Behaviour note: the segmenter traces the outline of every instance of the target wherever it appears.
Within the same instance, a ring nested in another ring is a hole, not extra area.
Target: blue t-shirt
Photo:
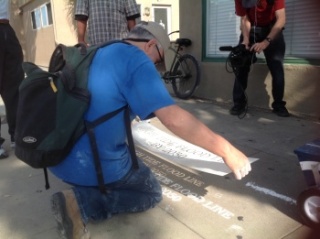
[[[145,53],[135,46],[121,43],[115,43],[97,51],[90,68],[89,77],[89,89],[91,93],[91,101],[90,106],[85,116],[85,119],[91,121],[109,112],[111,112],[127,104],[130,106],[132,117],[138,116],[143,120],[158,109],[174,104],[173,100],[166,89],[162,80],[153,63]],[[122,178],[130,170],[132,163],[128,147],[126,143],[126,134],[123,111],[119,114],[95,128],[95,132],[101,164],[103,171],[105,183],[113,182]],[[69,183],[86,186],[94,186],[98,185],[93,156],[91,150],[88,135],[84,134],[74,146],[67,158],[58,165],[50,168],[51,172],[56,176]]]

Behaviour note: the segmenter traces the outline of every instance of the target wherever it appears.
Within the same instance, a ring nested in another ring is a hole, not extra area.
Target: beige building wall
[[[73,5],[70,5],[66,4],[67,0],[51,0],[53,15],[53,25],[55,36],[54,36],[56,44],[63,43],[61,44],[69,45],[73,45],[77,44],[77,40],[76,29],[73,13],[74,12]]]
[[[16,31],[23,48],[26,61],[29,61],[46,68],[48,65],[51,55],[57,44],[61,43],[67,45],[73,45],[77,43],[76,31],[73,13],[73,4],[68,4],[68,0],[12,0],[12,15],[15,15],[14,22]],[[137,2],[141,7],[141,11],[142,20],[154,20],[153,7],[163,7],[169,10],[169,19],[170,24],[169,29],[179,30],[179,1],[161,0],[137,0]],[[31,12],[36,8],[47,3],[51,3],[53,24],[47,27],[36,30],[32,29],[32,25]],[[145,11],[148,7],[150,10],[149,14]],[[179,37],[176,33],[173,37]]]
[[[43,67],[47,67],[52,53],[58,43],[69,44],[75,44],[76,42],[75,33],[73,23],[70,19],[68,6],[65,0],[37,0],[35,1],[18,1],[19,10],[20,14],[16,18],[16,23],[20,24],[20,28],[16,25],[16,29],[20,29],[20,39],[24,50],[25,60],[36,64]],[[37,29],[32,29],[32,23],[31,12],[36,8],[47,3],[51,3],[53,24],[43,28]]]
[[[194,95],[202,98],[214,100],[219,102],[232,103],[232,91],[234,79],[234,75],[226,72],[225,67],[225,63],[203,61],[202,48],[203,50],[202,40],[204,36],[202,25],[203,18],[202,5],[202,1],[196,0],[180,0],[180,32],[182,36],[192,39],[193,45],[187,50],[199,60],[202,73],[201,83]],[[320,66],[316,66],[307,64],[285,64],[285,78],[286,82],[285,89],[285,95],[284,99],[287,103],[287,107],[290,112],[299,115],[304,115],[314,117],[320,120]],[[249,106],[253,106],[266,109],[269,109],[273,100],[271,89],[271,76],[265,64],[254,64],[249,78],[247,91]]]

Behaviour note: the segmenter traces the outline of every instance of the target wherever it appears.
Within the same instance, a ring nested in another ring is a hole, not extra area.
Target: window
[[[227,0],[207,0],[207,8],[206,15],[207,13],[206,26],[206,57],[214,57],[227,55],[229,53],[219,51],[219,47],[228,45],[233,46],[237,44],[240,33],[240,19],[235,15],[234,6],[234,0],[225,1]]]
[[[167,32],[168,33],[172,32],[171,31],[171,7],[169,6],[154,6],[152,7],[153,11],[153,18],[152,20],[161,24]]]
[[[32,18],[32,23],[33,29],[37,29],[41,28],[41,16],[40,9],[35,9],[35,10],[31,12]]]
[[[52,17],[51,4],[49,3],[46,4],[41,6],[37,8],[33,11],[31,13],[32,25],[33,29],[38,29],[46,27],[50,25],[52,25]]]
[[[286,13],[287,23],[285,27],[284,33],[286,42],[286,52],[287,56],[298,58],[320,59],[320,43],[319,39],[320,35],[320,26],[319,1],[286,0]]]
[[[320,59],[320,43],[319,39],[320,29],[320,14],[318,14],[318,1],[286,0],[286,24],[284,32],[286,44],[286,59]],[[219,46],[226,45],[235,46],[238,42],[240,31],[239,27],[240,25],[239,17],[236,16],[234,12],[234,0],[206,0],[206,19],[205,23],[206,27],[205,43],[205,58],[215,58],[227,55],[229,53],[219,51]]]

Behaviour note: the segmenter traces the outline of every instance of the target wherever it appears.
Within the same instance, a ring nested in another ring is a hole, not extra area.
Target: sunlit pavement
[[[299,194],[307,188],[305,179],[297,158],[293,150],[302,145],[317,138],[320,131],[319,123],[312,120],[295,117],[281,118],[266,110],[250,109],[244,120],[228,114],[229,106],[200,101],[190,100],[185,101],[177,100],[178,104],[192,113],[212,129],[229,140],[247,155],[258,160],[252,164],[252,172],[241,181],[236,181],[232,174],[221,176],[189,168],[168,160],[164,155],[156,153],[153,149],[137,143],[136,152],[152,169],[156,174],[163,187],[163,201],[155,208],[142,213],[118,215],[107,221],[88,225],[92,238],[131,239],[195,239],[199,238],[212,239],[311,239],[319,238],[314,231],[303,225],[297,210],[296,201]],[[51,194],[70,187],[52,176],[49,177],[51,188],[45,191],[43,171],[30,168],[16,158],[7,141],[4,146],[8,151],[11,157],[0,161],[0,238],[17,239],[51,239],[58,238],[55,227],[55,222],[51,214],[49,201]],[[149,122],[139,122],[154,126],[169,134],[158,120],[154,118]],[[4,121],[2,125],[2,136],[8,140],[7,126]],[[168,143],[167,137],[162,139],[157,148],[166,147]]]

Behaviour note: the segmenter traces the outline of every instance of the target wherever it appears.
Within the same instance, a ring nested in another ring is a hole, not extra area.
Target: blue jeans
[[[265,58],[272,77],[272,93],[273,99],[272,108],[276,109],[285,106],[286,102],[283,101],[285,81],[284,78],[284,70],[283,63],[285,51],[285,44],[284,37],[282,31],[272,42],[264,51]],[[247,87],[248,77],[250,69],[250,66],[244,66],[246,67],[239,68],[239,72],[235,80],[233,91],[233,97],[234,105],[240,106],[244,106],[247,102],[246,103],[245,91]],[[258,41],[258,42],[264,40],[266,33]],[[252,38],[249,39],[252,45],[254,42]],[[240,39],[240,44],[243,38],[241,34]]]
[[[101,221],[110,218],[116,214],[123,213],[140,212],[152,208],[162,200],[162,191],[161,186],[149,168],[138,158],[139,169],[131,169],[124,178],[116,182],[106,185],[107,193],[105,194],[101,193],[98,187],[87,187],[74,185],[73,189],[79,206],[84,223],[86,223],[90,220],[95,221]]]

